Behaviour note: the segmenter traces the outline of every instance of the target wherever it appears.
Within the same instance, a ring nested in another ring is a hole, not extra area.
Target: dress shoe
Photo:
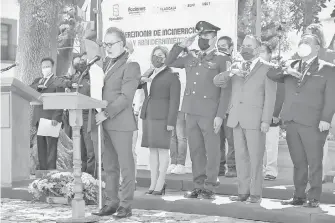
[[[118,219],[127,218],[132,216],[132,213],[131,208],[125,208],[121,206],[120,206],[114,214],[113,213],[113,218]]]
[[[251,203],[255,203],[257,204],[261,203],[262,198],[259,196],[251,195],[247,200],[246,202]]]
[[[194,189],[191,191],[186,192],[184,195],[185,198],[198,198],[202,191],[202,189],[201,189],[195,188],[197,189]]]
[[[284,205],[290,205],[299,206],[303,205],[306,201],[307,200],[303,198],[299,198],[295,197],[291,199],[286,201],[282,201],[281,204]]]
[[[303,207],[311,208],[315,208],[319,207],[320,203],[318,200],[314,199],[310,199],[306,201],[303,205]]]
[[[201,192],[201,193],[198,197],[198,198],[203,199],[215,199],[215,193],[213,191],[205,189],[204,188]]]
[[[248,200],[248,199],[250,195],[240,195],[236,196],[232,196],[228,198],[232,201],[234,201],[243,202],[247,200]]]
[[[264,177],[264,180],[272,181],[276,180],[276,177],[268,174]]]
[[[109,216],[114,214],[115,212],[116,214],[117,208],[113,206],[104,205],[100,210],[100,211],[96,213],[92,213],[92,215],[103,216]]]
[[[149,195],[153,193],[155,191],[153,190],[147,190],[149,191],[145,192],[145,194],[149,194]]]

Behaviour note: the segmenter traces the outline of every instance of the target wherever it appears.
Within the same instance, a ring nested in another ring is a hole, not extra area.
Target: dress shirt
[[[52,73],[47,77],[42,77],[45,79],[43,83],[42,82],[43,86],[47,87],[46,86],[46,84],[53,75],[53,73]]]
[[[155,68],[153,74],[150,76],[151,82],[147,82],[148,91],[148,95],[150,95],[150,92],[151,84],[153,80],[159,72],[160,72],[166,68],[166,66],[163,66],[159,68]]]

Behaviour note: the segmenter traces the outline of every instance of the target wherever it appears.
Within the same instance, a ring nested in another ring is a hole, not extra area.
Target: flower
[[[75,196],[74,189],[74,185],[75,185],[73,173],[69,172],[52,171],[45,176],[39,179],[34,180],[29,186],[28,189],[29,193],[31,193],[35,199],[39,199],[43,196],[52,196],[63,197],[71,199]],[[85,202],[93,202],[97,203],[97,199],[99,187],[99,181],[94,179],[91,175],[86,173],[82,173],[81,179],[83,184],[83,195]],[[105,188],[105,182],[102,182],[102,187]]]

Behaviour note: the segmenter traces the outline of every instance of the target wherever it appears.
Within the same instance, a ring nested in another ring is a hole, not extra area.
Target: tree
[[[27,85],[31,84],[34,79],[41,76],[40,60],[44,57],[48,57],[57,58],[57,50],[59,42],[57,37],[59,33],[59,14],[61,10],[66,2],[65,0],[58,1],[52,0],[18,0],[20,6],[19,37],[16,60],[20,65],[17,70],[15,77]],[[71,159],[71,155],[68,149],[72,149],[72,142],[70,142],[68,138],[61,134],[61,139],[58,146],[60,157],[58,161],[61,167],[68,166]],[[33,173],[37,165],[36,130],[36,126],[31,126],[31,130],[30,134],[31,138],[31,172]],[[58,65],[63,66],[61,61],[59,61]]]

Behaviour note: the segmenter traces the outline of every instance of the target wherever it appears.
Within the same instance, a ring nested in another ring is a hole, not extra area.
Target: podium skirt
[[[142,123],[142,141],[141,146],[143,147],[152,148],[169,149],[170,147],[171,137],[172,131],[167,131],[167,120],[152,120],[144,119]]]

